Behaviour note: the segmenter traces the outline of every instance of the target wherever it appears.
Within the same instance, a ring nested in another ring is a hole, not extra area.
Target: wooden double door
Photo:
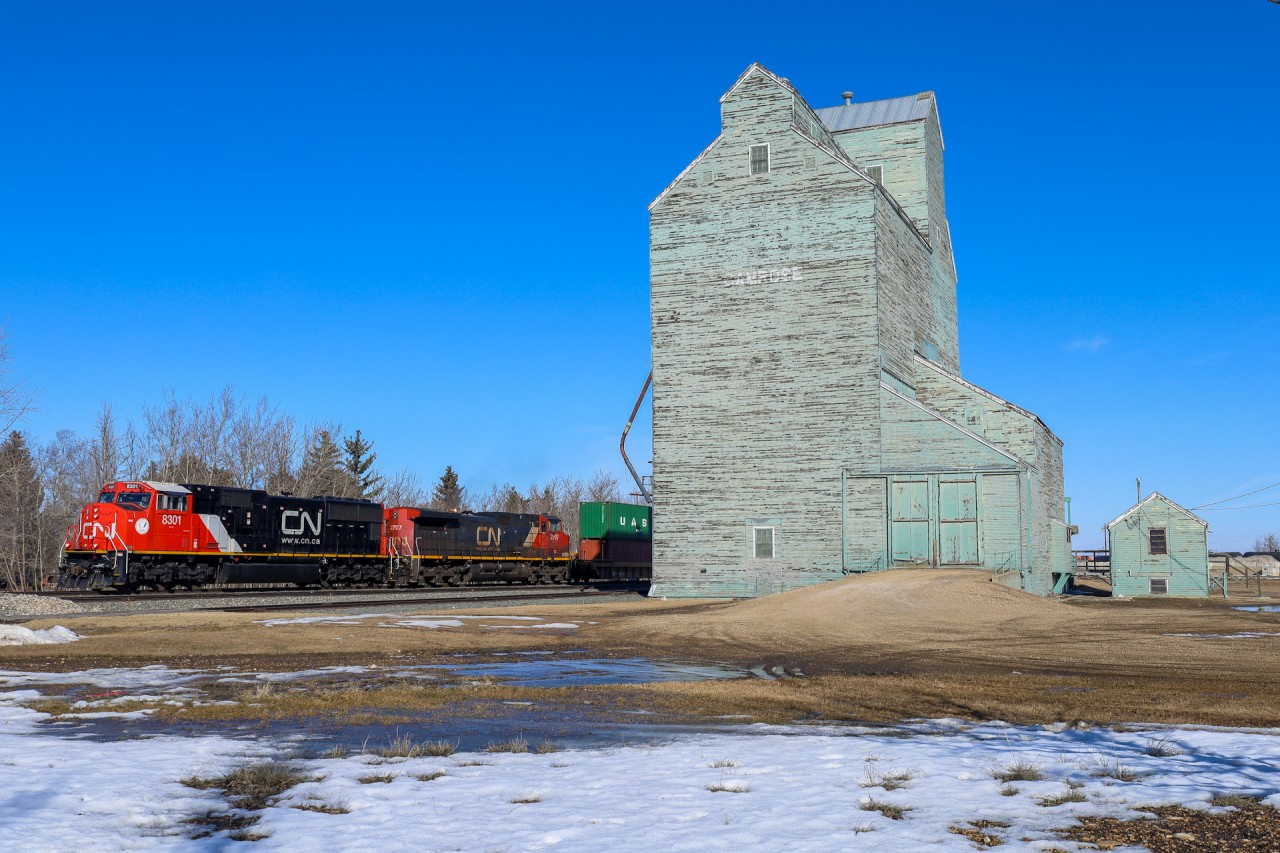
[[[890,486],[890,550],[893,563],[901,565],[976,566],[981,564],[979,528],[980,500],[979,482],[976,476],[950,475],[899,475],[892,478]]]

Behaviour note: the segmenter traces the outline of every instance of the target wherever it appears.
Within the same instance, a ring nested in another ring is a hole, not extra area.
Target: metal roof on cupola
[[[815,112],[829,131],[836,132],[921,120],[927,118],[934,107],[934,92],[928,91],[920,94],[866,102],[853,102],[853,92],[846,92],[844,96],[846,103],[839,106],[815,109]]]

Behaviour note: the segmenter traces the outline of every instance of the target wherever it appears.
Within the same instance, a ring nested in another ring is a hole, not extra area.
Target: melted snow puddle
[[[1166,634],[1163,636],[1205,639],[1248,639],[1280,636],[1280,632],[1236,632],[1238,633],[1226,634],[1198,633],[1174,633]]]
[[[1260,606],[1234,606],[1230,609],[1241,611],[1252,612],[1280,612],[1280,605],[1262,605]]]
[[[288,672],[242,672],[226,666],[215,670],[175,669],[160,665],[137,668],[107,668],[65,673],[0,670],[0,687],[47,688],[0,693],[0,698],[12,701],[57,697],[70,701],[78,718],[84,715],[111,715],[113,708],[134,700],[175,704],[227,701],[228,688],[237,685],[280,685],[280,689],[296,691],[328,687],[372,688],[406,680],[428,681],[442,688],[479,683],[529,687],[552,687],[712,680],[750,677],[746,671],[735,668],[643,659],[556,658],[549,652],[524,652],[512,655],[509,660],[387,666],[336,666]],[[132,721],[147,716],[145,710],[116,714]]]
[[[323,624],[346,625],[359,625],[370,619],[385,619],[390,621],[378,623],[377,628],[419,628],[462,627],[467,620],[483,623],[494,622],[542,623],[534,625],[481,625],[486,628],[499,627],[543,627],[576,628],[578,624],[545,623],[542,617],[501,615],[461,615],[450,613],[432,613],[418,614],[413,618],[403,618],[402,614],[387,612],[258,620],[254,623],[271,627],[285,625]]]

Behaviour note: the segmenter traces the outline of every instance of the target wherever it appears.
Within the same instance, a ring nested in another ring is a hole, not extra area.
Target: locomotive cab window
[[[110,503],[114,501],[115,497],[115,492],[104,492],[98,497],[98,502],[105,503]]]
[[[129,509],[144,510],[148,508],[150,504],[151,494],[143,492],[125,492],[119,494],[116,503]]]

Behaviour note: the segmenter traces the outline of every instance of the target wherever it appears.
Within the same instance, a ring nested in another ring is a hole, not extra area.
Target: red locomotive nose
[[[117,507],[108,503],[91,503],[82,510],[79,526],[73,532],[67,544],[69,550],[105,550],[119,545],[112,544],[120,541],[122,532],[119,517],[121,513]]]

